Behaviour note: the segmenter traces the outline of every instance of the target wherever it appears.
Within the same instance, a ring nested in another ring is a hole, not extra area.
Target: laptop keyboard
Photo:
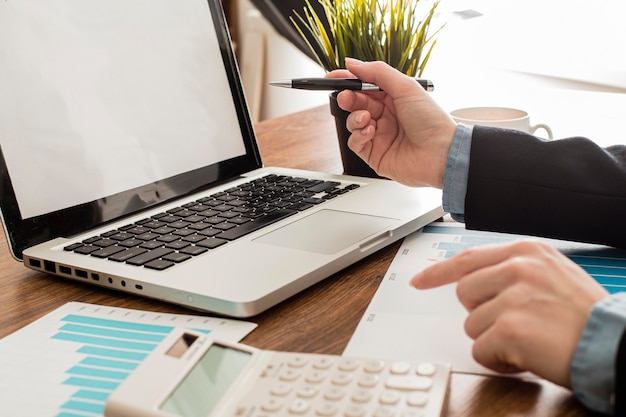
[[[119,228],[68,246],[63,250],[157,270],[163,270],[219,247],[276,222],[358,188],[358,184],[344,183],[270,174],[266,176],[208,196]]]

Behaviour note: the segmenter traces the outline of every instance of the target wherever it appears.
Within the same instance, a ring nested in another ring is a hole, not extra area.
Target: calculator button
[[[319,358],[317,358],[313,363],[313,367],[319,369],[328,369],[334,362],[331,358],[323,357]]]
[[[319,406],[316,409],[316,414],[318,415],[327,417],[332,416],[336,414],[338,410],[337,408],[334,404],[330,403],[326,403]]]
[[[345,412],[345,416],[348,417],[361,417],[366,415],[366,410],[363,406],[354,405],[348,407]]]
[[[391,365],[390,372],[393,374],[404,374],[408,373],[411,367],[410,363],[406,362],[396,362]]]
[[[295,356],[295,357],[290,358],[288,362],[288,365],[292,367],[297,367],[299,368],[304,366],[309,362],[303,357],[299,356]]]
[[[276,398],[270,398],[263,402],[261,406],[262,410],[271,412],[278,411],[284,404],[282,401]]]
[[[289,412],[296,414],[302,414],[306,413],[309,409],[310,407],[309,403],[306,400],[298,399],[294,401],[294,402],[289,408]]]
[[[372,395],[371,391],[367,390],[356,390],[352,395],[351,397],[352,401],[362,403],[368,402],[371,399]]]
[[[422,407],[426,405],[428,401],[428,395],[422,392],[413,392],[407,396],[407,404],[411,406]]]
[[[379,400],[382,404],[393,405],[399,402],[400,398],[401,397],[399,393],[395,391],[385,391],[380,395]]]
[[[435,374],[436,372],[436,368],[434,364],[430,363],[422,363],[417,366],[417,368],[416,372],[421,375],[427,376],[431,376]]]
[[[368,361],[365,365],[364,369],[366,372],[373,373],[381,373],[385,366],[385,361],[375,360],[373,361]]]
[[[308,382],[313,383],[317,383],[321,382],[326,378],[326,374],[324,372],[318,371],[314,371],[306,375],[305,380]]]
[[[351,382],[353,378],[352,374],[346,373],[341,373],[332,377],[331,382],[336,385],[346,385]]]
[[[274,386],[270,389],[271,394],[279,396],[284,396],[290,393],[292,388],[292,385],[285,383],[279,383]]]
[[[345,393],[345,391],[339,388],[329,388],[324,394],[324,398],[328,400],[335,401],[337,401],[344,397]]]
[[[279,377],[281,380],[288,381],[293,381],[297,379],[301,376],[300,372],[293,369],[285,369],[280,372]]]
[[[372,374],[365,374],[360,377],[358,381],[358,385],[364,387],[373,387],[378,384],[379,379],[380,379],[378,375]]]
[[[358,361],[354,359],[343,359],[339,364],[339,369],[343,371],[353,371],[357,369],[359,365]]]
[[[310,386],[304,386],[299,389],[298,388],[297,394],[299,397],[306,398],[311,398],[315,396],[319,392],[317,388]]]
[[[395,409],[387,407],[383,407],[376,410],[373,415],[375,417],[396,417]]]
[[[392,389],[411,390],[428,390],[432,385],[432,381],[430,378],[418,376],[389,376],[385,383],[387,387]]]

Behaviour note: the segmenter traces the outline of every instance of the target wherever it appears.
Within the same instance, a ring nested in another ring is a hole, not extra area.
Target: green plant
[[[291,22],[315,55],[319,64],[327,71],[345,67],[345,57],[351,57],[366,61],[381,60],[410,76],[421,76],[436,42],[435,36],[442,29],[443,25],[436,30],[433,34],[429,34],[432,20],[439,2],[435,1],[421,21],[418,15],[420,11],[420,0],[318,0],[324,10],[325,20],[318,15],[311,5],[311,0],[307,0],[302,15],[294,10],[295,17],[291,17]]]

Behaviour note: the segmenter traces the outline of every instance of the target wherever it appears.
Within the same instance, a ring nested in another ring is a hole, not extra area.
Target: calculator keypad
[[[449,384],[450,366],[446,364],[418,363],[349,358],[329,355],[276,352],[263,371],[256,384],[241,400],[237,417],[272,417],[276,416],[301,417],[438,417],[443,413]]]

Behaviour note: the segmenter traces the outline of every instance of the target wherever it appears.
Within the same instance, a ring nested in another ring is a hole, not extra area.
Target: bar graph
[[[78,389],[61,407],[58,417],[72,417],[85,414],[102,415],[107,398],[118,386],[158,344],[175,327],[154,325],[69,314],[61,319],[62,326],[52,339],[81,344],[76,353],[87,355],[66,371],[67,377],[62,383]]]
[[[580,266],[610,293],[626,291],[626,252],[613,248],[548,239],[547,241],[562,252],[569,258]],[[452,240],[443,240],[437,243],[436,249],[442,252],[437,255],[444,258],[449,258],[464,250],[478,245],[504,243],[520,238],[520,236],[470,230],[460,227],[440,225],[424,227],[423,234],[433,234],[448,235]]]
[[[238,341],[255,327],[254,323],[208,317],[165,314],[98,306],[79,303],[70,303],[65,306],[0,341],[0,415],[22,416],[93,417],[102,416],[106,401],[110,395],[170,332],[180,326],[208,334],[213,333],[221,339]]]

